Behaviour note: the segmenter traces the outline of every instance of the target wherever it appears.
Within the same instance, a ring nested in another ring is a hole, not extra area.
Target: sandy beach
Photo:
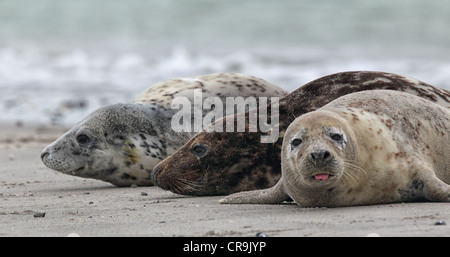
[[[288,236],[355,236],[359,237],[374,236],[450,236],[450,205],[446,203],[406,203],[340,208],[301,208],[294,204],[289,203],[278,205],[222,205],[217,202],[222,197],[190,197],[177,195],[155,187],[117,188],[106,182],[69,176],[46,168],[40,161],[40,154],[43,148],[64,132],[64,129],[46,128],[31,128],[23,126],[9,127],[2,126],[0,132],[0,236],[31,236],[44,237],[48,236],[65,237],[69,235],[82,236],[226,236],[248,236],[252,237],[261,232],[271,237]],[[443,220],[447,225],[439,225]]]

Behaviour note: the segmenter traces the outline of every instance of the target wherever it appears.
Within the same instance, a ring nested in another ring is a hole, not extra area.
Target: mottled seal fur
[[[282,178],[273,188],[233,194],[221,200],[222,203],[278,203],[290,197],[299,205],[305,207],[329,207],[376,204],[410,201],[424,198],[433,201],[450,202],[450,110],[418,97],[406,93],[387,90],[378,90],[356,93],[341,97],[316,111],[308,113],[296,119],[287,129],[284,137],[281,156],[282,160]]]
[[[288,93],[279,87],[265,80],[248,75],[232,73],[221,73],[193,77],[172,79],[155,84],[145,91],[132,103],[111,105],[100,108],[81,121],[65,134],[43,150],[41,157],[45,165],[52,169],[68,174],[81,177],[103,180],[118,186],[128,186],[134,184],[141,186],[149,186],[153,184],[150,174],[155,165],[187,142],[194,133],[182,132],[176,133],[171,128],[171,117],[180,110],[171,109],[171,102],[176,97],[187,97],[194,105],[194,89],[201,89],[203,98],[210,97],[218,97],[225,103],[225,97],[258,97],[262,96],[271,97],[282,97]],[[202,110],[204,115],[211,110]]]
[[[363,71],[355,71],[333,74],[317,79],[299,88],[279,101],[279,132],[280,138],[276,143],[270,144],[260,143],[261,132],[253,133],[200,132],[192,138],[185,145],[154,168],[153,177],[159,187],[179,194],[194,195],[220,195],[243,191],[267,188],[274,186],[281,176],[281,147],[283,134],[290,123],[297,117],[305,113],[316,110],[341,96],[351,93],[366,90],[387,89],[406,92],[423,98],[450,109],[450,92],[410,78],[390,73]],[[237,119],[238,115],[224,117],[224,119]],[[202,155],[197,154],[197,150],[203,148]]]

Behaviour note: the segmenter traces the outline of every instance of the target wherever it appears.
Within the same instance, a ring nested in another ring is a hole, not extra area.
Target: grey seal
[[[153,185],[150,173],[156,164],[174,152],[185,143],[196,133],[190,132],[175,132],[171,127],[171,119],[178,111],[171,108],[171,101],[177,97],[185,97],[194,104],[194,90],[200,89],[203,97],[218,97],[225,103],[225,97],[281,97],[286,95],[287,91],[263,79],[248,75],[233,73],[221,73],[190,77],[172,79],[155,84],[146,90],[132,103],[110,105],[100,108],[78,123],[71,129],[43,150],[41,157],[44,164],[51,169],[70,175],[107,181],[117,186],[129,186],[134,184],[140,186],[149,186]],[[206,114],[209,110],[202,110],[202,115]]]
[[[377,204],[412,201],[419,199],[426,199],[431,201],[450,202],[450,122],[450,110],[414,95],[390,90],[376,90],[374,91],[360,92],[344,96],[315,111],[303,115],[294,120],[287,129],[284,137],[281,155],[282,163],[282,176],[279,182],[272,188],[233,194],[221,200],[220,203],[279,203],[290,197],[299,205],[305,207],[330,207]]]

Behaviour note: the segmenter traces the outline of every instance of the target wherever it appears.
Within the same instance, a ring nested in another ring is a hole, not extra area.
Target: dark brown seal
[[[365,90],[371,90],[386,89],[406,92],[426,99],[450,109],[450,92],[410,78],[390,73],[365,71],[355,71],[334,74],[323,77],[306,84],[280,100],[279,105],[279,129],[280,139],[276,143],[270,144],[259,143],[262,133],[236,132],[232,133],[220,132],[201,132],[197,134],[181,148],[160,163],[153,169],[152,177],[157,186],[175,193],[190,195],[220,195],[243,191],[272,187],[281,178],[281,152],[282,138],[286,129],[293,120],[301,115],[315,110],[344,95]],[[238,119],[237,115],[224,117],[224,119]],[[244,114],[248,116],[249,112]]]

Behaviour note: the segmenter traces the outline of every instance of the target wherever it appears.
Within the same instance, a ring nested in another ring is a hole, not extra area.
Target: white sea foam
[[[450,89],[450,66],[446,61],[435,59],[425,60],[418,58],[407,58],[395,59],[384,56],[380,58],[362,57],[348,55],[343,51],[336,53],[318,49],[296,49],[290,54],[286,51],[235,51],[224,54],[195,52],[179,46],[158,56],[141,54],[133,51],[97,51],[90,49],[69,49],[60,52],[44,48],[0,48],[0,109],[1,113],[0,122],[15,122],[53,124],[71,126],[91,112],[103,105],[119,102],[130,102],[149,86],[160,81],[176,77],[185,77],[218,72],[239,72],[264,78],[291,91],[312,80],[331,73],[352,70],[379,70],[407,75],[443,88]]]

